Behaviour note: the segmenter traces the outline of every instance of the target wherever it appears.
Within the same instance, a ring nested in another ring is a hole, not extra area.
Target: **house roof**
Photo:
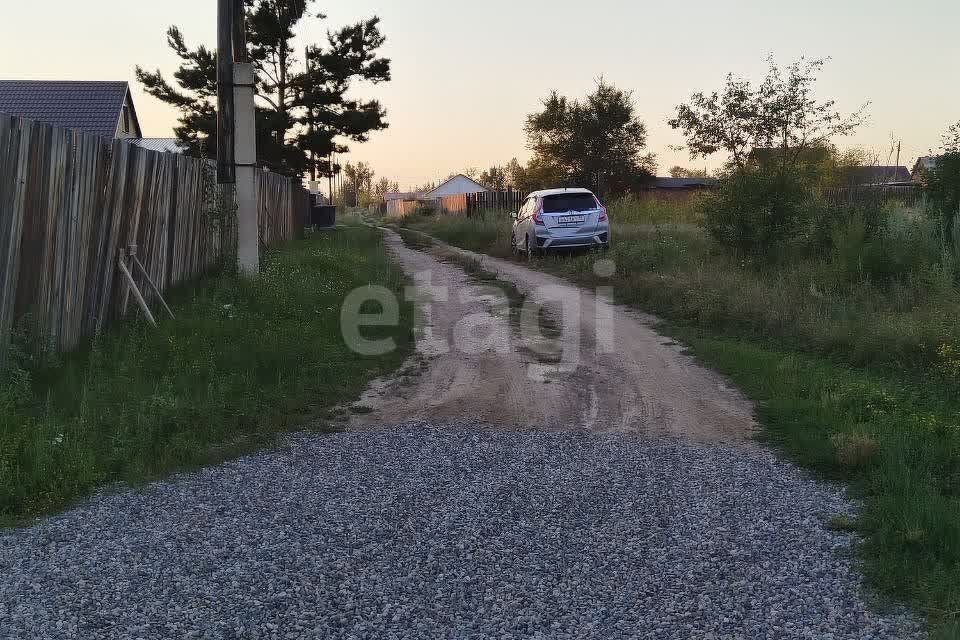
[[[388,192],[384,194],[384,200],[388,202],[390,201],[401,200],[411,201],[416,200],[422,196],[422,194],[418,192]]]
[[[0,80],[0,112],[66,128],[75,129],[111,138],[115,137],[122,110],[129,90],[128,83],[124,81],[47,81],[25,80]],[[134,129],[140,131],[138,123]]]
[[[656,177],[652,186],[659,189],[681,189],[695,187],[708,187],[715,186],[718,182],[716,178],[702,177],[685,177],[681,178],[667,177]]]
[[[175,153],[184,153],[184,148],[176,138],[135,138],[128,141],[137,146],[151,151]]]
[[[434,194],[448,184],[458,179],[462,178],[471,182],[477,187],[477,192],[487,191],[487,188],[471,178],[462,174],[457,174],[449,178],[425,195],[425,198],[429,199],[434,197]]]
[[[880,166],[862,166],[849,168],[851,181],[852,183],[861,185],[872,184],[886,184],[904,182],[910,182],[912,178],[911,174],[908,168],[904,166]]]

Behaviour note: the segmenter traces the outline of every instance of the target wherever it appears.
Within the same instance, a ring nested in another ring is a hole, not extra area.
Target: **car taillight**
[[[608,220],[607,210],[605,206],[601,206],[601,212],[599,218],[599,222],[603,222]]]
[[[539,208],[534,212],[533,216],[533,220],[535,224],[541,226],[546,226],[542,216],[543,212],[543,208],[542,203]]]

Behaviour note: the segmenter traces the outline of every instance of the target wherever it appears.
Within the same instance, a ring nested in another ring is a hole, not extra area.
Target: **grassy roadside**
[[[172,297],[176,320],[163,322],[158,332],[136,321],[119,326],[103,336],[88,350],[42,368],[23,359],[0,390],[0,523],[8,524],[64,507],[99,486],[116,481],[138,483],[175,471],[213,462],[274,443],[278,433],[325,416],[331,407],[357,397],[370,379],[398,367],[412,346],[412,308],[402,304],[400,327],[363,330],[366,338],[393,337],[399,348],[380,359],[353,354],[340,335],[340,308],[348,291],[370,283],[400,291],[405,280],[386,254],[378,231],[366,228],[343,228],[328,234],[318,234],[266,254],[260,279],[250,282],[231,276],[215,277]]]
[[[931,617],[936,637],[960,637],[960,404],[957,381],[937,345],[953,344],[957,321],[948,321],[955,298],[948,290],[936,297],[898,289],[884,291],[865,285],[818,290],[809,278],[828,265],[793,266],[793,272],[755,273],[710,252],[709,241],[690,224],[619,228],[613,249],[602,256],[618,264],[612,283],[619,301],[653,311],[666,320],[663,329],[689,345],[702,362],[725,373],[756,402],[766,438],[800,464],[828,478],[848,483],[866,505],[856,523],[836,522],[836,526],[852,526],[866,537],[860,551],[864,572],[879,592],[899,598]],[[411,219],[404,223],[460,247],[503,257],[509,257],[509,222],[489,216],[484,219]],[[592,268],[596,254],[538,258],[530,264],[587,286],[599,284]]]

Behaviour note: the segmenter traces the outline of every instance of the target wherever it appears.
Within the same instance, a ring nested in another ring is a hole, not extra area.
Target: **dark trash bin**
[[[316,227],[325,228],[334,227],[336,224],[336,207],[328,205],[313,205],[311,212],[311,224]]]

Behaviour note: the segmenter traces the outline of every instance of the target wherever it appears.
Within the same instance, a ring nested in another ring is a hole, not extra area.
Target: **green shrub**
[[[820,205],[799,174],[785,171],[775,171],[747,168],[733,172],[722,181],[718,190],[706,198],[703,204],[705,228],[722,246],[732,250],[741,256],[769,261],[783,254],[788,247],[804,239]]]
[[[929,177],[927,188],[927,193],[932,210],[942,222],[944,232],[944,236],[948,243],[954,246],[955,222],[960,213],[960,152],[942,154],[938,159],[936,168]]]
[[[938,222],[901,209],[884,206],[871,223],[858,214],[835,225],[831,239],[836,277],[840,283],[871,283],[887,291],[898,285],[907,286],[922,293],[940,293],[951,288],[952,260],[943,242]]]

